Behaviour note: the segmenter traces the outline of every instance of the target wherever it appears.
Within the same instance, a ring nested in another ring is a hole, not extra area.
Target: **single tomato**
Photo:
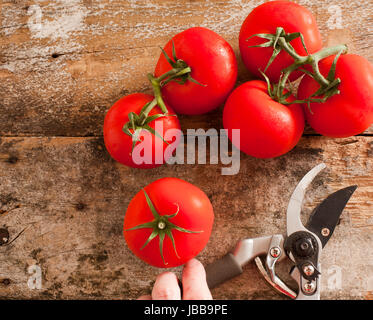
[[[197,187],[181,179],[167,177],[154,181],[136,194],[128,206],[124,220],[124,237],[131,251],[139,258],[151,265],[162,268],[174,267],[184,264],[198,254],[206,245],[209,239],[213,225],[214,215],[211,202],[204,192]]]
[[[220,106],[225,100],[234,87],[237,76],[237,61],[233,50],[229,43],[216,33],[208,29],[200,27],[193,27],[182,32],[176,35],[165,45],[164,50],[169,57],[173,57],[172,50],[173,43],[177,58],[183,60],[191,69],[190,76],[199,83],[188,80],[183,84],[172,81],[166,84],[162,89],[162,94],[165,101],[173,108],[176,113],[190,115],[204,114]],[[158,77],[172,69],[163,52],[160,56],[155,69],[155,76]]]
[[[249,47],[265,43],[267,40],[251,36],[263,33],[276,34],[277,27],[282,27],[287,34],[300,32],[303,36],[305,45],[309,54],[319,51],[322,47],[322,39],[315,19],[311,12],[304,7],[296,3],[288,1],[269,1],[255,8],[247,17],[244,21],[241,27],[239,37],[239,46],[242,59],[248,70],[254,75],[261,78],[259,70],[264,71],[273,53],[273,47]],[[278,82],[282,70],[287,67],[293,64],[294,60],[289,54],[282,50],[265,72],[269,79],[273,82]],[[307,54],[299,37],[289,42],[298,54],[304,56]],[[294,80],[298,78],[303,74],[299,71],[295,71],[290,75],[290,80]]]
[[[323,135],[331,137],[348,137],[364,132],[373,122],[373,65],[363,57],[355,54],[346,54],[340,56],[337,62],[336,67],[335,78],[339,78],[341,81],[338,88],[341,93],[332,96],[323,103],[319,103],[315,102],[303,105],[307,121],[314,130]],[[298,99],[305,100],[319,89],[318,83],[306,74],[300,84],[298,90]],[[335,56],[331,56],[320,61],[319,66],[320,72],[326,77],[332,65]]]
[[[105,117],[103,130],[105,146],[112,157],[117,161],[125,165],[136,168],[153,168],[162,164],[167,160],[164,152],[168,144],[178,139],[177,130],[174,131],[175,135],[166,135],[167,131],[171,129],[178,129],[180,133],[180,125],[177,117],[170,107],[168,107],[169,115],[158,118],[148,123],[149,127],[155,130],[160,136],[156,136],[148,131],[141,131],[144,135],[140,138],[143,140],[136,143],[136,147],[141,143],[141,150],[138,155],[133,149],[133,144],[132,137],[128,135],[123,131],[123,127],[129,120],[129,113],[132,112],[139,114],[144,105],[152,101],[154,96],[141,93],[135,93],[124,97],[119,100],[110,108]],[[157,105],[150,111],[149,116],[163,113]],[[136,156],[141,154],[141,158]]]
[[[240,129],[240,145],[234,145],[240,150],[249,155],[259,158],[273,158],[284,154],[291,150],[297,143],[302,135],[305,122],[302,107],[297,104],[284,105],[275,101],[269,96],[266,83],[259,80],[255,80],[244,83],[234,90],[227,100],[223,113],[223,125],[227,132],[228,136],[232,141],[232,129]],[[290,96],[287,101],[294,101],[294,97]]]

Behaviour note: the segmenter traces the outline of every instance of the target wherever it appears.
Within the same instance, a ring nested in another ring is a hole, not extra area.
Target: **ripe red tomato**
[[[302,6],[290,1],[271,1],[263,4],[257,7],[250,13],[242,24],[239,36],[239,46],[242,59],[245,65],[250,72],[256,76],[262,78],[258,68],[263,72],[273,52],[273,47],[257,48],[248,48],[251,46],[261,44],[267,41],[267,40],[256,37],[246,40],[255,34],[264,33],[275,34],[277,27],[283,27],[286,33],[291,33],[300,32],[303,36],[309,55],[318,51],[322,48],[322,39],[316,21],[311,12]],[[278,82],[282,70],[292,64],[294,60],[289,54],[282,50],[269,67],[265,73],[272,82]],[[307,55],[300,38],[296,38],[290,42],[293,47],[299,55]],[[291,74],[290,80],[294,80],[300,77],[301,73],[297,71]]]
[[[194,257],[206,246],[211,233],[214,217],[213,209],[210,201],[204,192],[197,187],[183,180],[175,178],[163,178],[153,182],[137,193],[128,206],[124,220],[124,237],[131,251],[141,259],[151,265],[162,268],[175,267],[183,264]],[[151,210],[152,204],[156,213]]]
[[[144,149],[151,153],[148,163],[137,164],[132,156],[132,137],[123,132],[123,126],[129,121],[128,114],[132,112],[139,114],[143,106],[153,100],[153,96],[141,93],[135,93],[124,97],[119,100],[110,108],[105,117],[104,124],[104,140],[106,148],[112,157],[117,161],[125,165],[136,168],[152,168],[160,165],[168,159],[164,157],[164,151],[168,145],[159,137],[149,133],[146,139],[143,140],[144,145]],[[163,138],[169,143],[178,138],[176,135],[172,141],[165,138],[166,131],[170,129],[180,129],[178,118],[175,116],[165,116],[152,121],[148,124],[151,128],[155,129],[157,123],[163,126],[163,135],[160,133]],[[157,105],[150,111],[149,116],[156,114],[163,113]],[[171,108],[168,107],[169,115],[175,115]],[[161,161],[155,155],[162,154]]]
[[[224,127],[227,131],[228,136],[232,141],[232,129],[240,129],[240,146],[235,146],[248,155],[260,158],[270,158],[279,156],[284,154],[291,150],[297,143],[302,135],[304,128],[304,117],[302,107],[297,104],[293,104],[286,106],[275,101],[269,96],[266,82],[255,80],[244,83],[234,90],[227,100],[223,113],[223,123]],[[294,97],[290,96],[287,101],[294,101]]]
[[[311,113],[306,103],[303,107],[305,111],[306,120],[315,131],[323,135],[331,137],[348,137],[364,132],[373,122],[373,65],[367,60],[361,56],[353,54],[347,54],[339,57],[336,67],[335,78],[340,78],[341,82],[338,88],[341,93],[330,97],[325,103],[310,103]],[[298,95],[299,99],[304,100],[314,93],[320,88],[317,82],[307,75],[302,80],[298,89]],[[319,62],[320,71],[326,78],[335,57],[331,56]]]
[[[173,81],[165,85],[162,89],[162,93],[164,100],[172,106],[176,113],[191,115],[204,114],[220,106],[225,100],[233,88],[237,77],[237,64],[234,52],[231,46],[219,35],[208,29],[200,27],[193,27],[182,32],[174,36],[166,45],[163,50],[172,58],[172,40],[174,44],[177,58],[186,62],[192,70],[191,77],[196,80],[202,85],[187,80],[185,84],[180,84]],[[171,66],[162,53],[155,68],[155,76],[158,77],[171,69]]]

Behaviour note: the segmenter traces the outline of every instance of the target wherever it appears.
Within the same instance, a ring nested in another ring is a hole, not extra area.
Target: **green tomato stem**
[[[157,227],[158,225],[158,229],[162,230],[165,229],[166,225],[166,223],[162,221],[159,221]]]
[[[172,60],[164,50],[165,49],[161,49],[167,61],[171,65],[172,69],[158,77],[154,77],[152,74],[148,74],[147,76],[152,86],[154,95],[154,99],[143,107],[139,114],[131,113],[129,115],[129,121],[123,125],[123,132],[131,137],[133,142],[132,150],[139,139],[139,136],[142,130],[146,130],[162,139],[166,143],[162,136],[157,133],[153,128],[147,125],[152,121],[161,117],[169,116],[167,108],[162,97],[161,88],[171,81],[174,81],[181,84],[185,84],[186,81],[191,81],[199,85],[204,86],[206,85],[201,84],[196,80],[191,77],[191,69],[186,62],[176,57],[176,53],[174,44],[172,41]],[[153,108],[158,105],[163,113],[161,113],[149,116],[149,114]]]
[[[343,44],[334,46],[329,48],[325,48],[315,53],[304,56],[299,55],[291,45],[289,37],[293,35],[286,34],[282,27],[278,29],[275,35],[268,35],[258,34],[257,36],[270,40],[267,43],[259,46],[267,46],[272,45],[274,48],[274,57],[271,58],[270,63],[271,63],[276,55],[282,50],[286,52],[294,59],[294,63],[287,68],[283,69],[278,83],[274,85],[274,89],[272,93],[270,84],[268,87],[270,96],[281,103],[286,104],[291,104],[285,100],[289,97],[283,94],[286,84],[289,80],[290,74],[304,65],[311,65],[313,72],[303,71],[308,74],[321,86],[317,93],[321,92],[325,94],[326,99],[322,98],[321,100],[324,101],[332,95],[338,93],[337,87],[340,83],[340,79],[334,79],[334,70],[333,71],[333,78],[329,74],[326,79],[321,73],[319,69],[319,61],[333,55],[337,55],[332,67],[334,69],[338,58],[340,54],[345,54],[348,50],[347,46]],[[305,102],[310,103],[310,96],[307,101],[297,100],[291,103]],[[303,36],[300,34],[295,37],[301,37],[304,48]],[[267,84],[269,80],[266,78]]]
[[[338,54],[339,52],[346,53],[347,51],[347,45],[339,45],[332,47],[323,49],[317,53],[306,56],[300,56],[296,53],[294,49],[290,48],[284,38],[280,38],[279,42],[282,48],[290,55],[294,58],[295,62],[290,66],[284,70],[284,75],[280,83],[280,87],[284,88],[287,81],[291,73],[303,65],[309,64],[313,67],[313,72],[312,74],[315,80],[322,86],[327,86],[331,83],[321,73],[318,65],[319,61],[329,56]]]
[[[156,78],[152,74],[148,74],[147,76],[153,88],[154,98],[151,103],[145,106],[141,111],[139,115],[139,126],[144,125],[145,122],[150,112],[154,107],[158,105],[164,114],[168,114],[168,110],[162,97],[161,88],[165,85],[171,81],[191,72],[191,67],[184,67],[177,68],[172,68],[171,70]]]
[[[325,48],[318,52],[314,54],[309,56],[311,60],[311,67],[312,65],[314,71],[313,75],[316,81],[322,86],[327,86],[332,82],[328,80],[320,73],[318,64],[320,60],[333,55],[336,55],[340,53],[344,54],[348,52],[348,48],[346,44],[342,44],[340,45],[334,46],[329,48]]]

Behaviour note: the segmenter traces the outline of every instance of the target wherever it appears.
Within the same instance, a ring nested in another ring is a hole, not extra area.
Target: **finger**
[[[161,274],[157,276],[157,278],[152,291],[152,299],[155,300],[180,300],[181,298],[180,287],[179,287],[177,278],[175,274],[170,272],[165,272]]]
[[[196,259],[192,259],[185,264],[182,276],[183,290],[183,300],[212,300],[212,296],[206,282],[206,275],[205,270],[202,264]]]
[[[151,295],[144,295],[140,296],[137,300],[152,300],[152,299]]]

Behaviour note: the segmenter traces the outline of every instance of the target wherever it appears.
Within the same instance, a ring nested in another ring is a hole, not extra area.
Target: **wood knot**
[[[10,279],[6,278],[5,279],[1,279],[0,282],[2,285],[6,286],[10,285],[11,281]]]
[[[59,57],[63,54],[55,53],[54,53],[50,56],[54,59]]]
[[[75,205],[75,209],[79,211],[82,211],[87,207],[86,204],[85,204],[81,202],[80,202]]]
[[[19,159],[17,158],[19,157],[12,155],[14,156],[9,156],[9,157],[6,161],[11,164],[13,164],[17,163]]]
[[[4,228],[0,228],[0,246],[5,244],[9,242],[9,234],[8,230]]]

